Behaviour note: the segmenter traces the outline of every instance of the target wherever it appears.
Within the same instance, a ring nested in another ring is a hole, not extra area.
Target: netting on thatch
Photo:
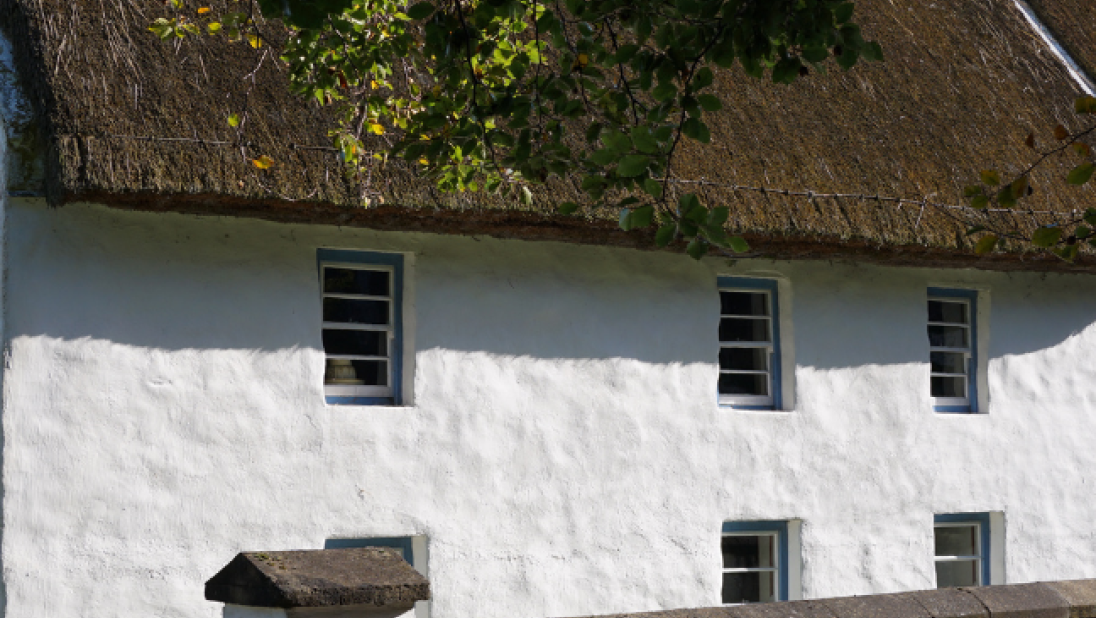
[[[677,159],[678,191],[698,190],[709,202],[731,206],[733,226],[763,244],[794,246],[875,248],[955,259],[969,248],[963,217],[961,190],[984,168],[997,167],[1005,177],[1024,168],[1034,155],[1022,143],[1031,129],[1046,136],[1054,125],[1077,126],[1071,110],[1076,86],[1010,0],[857,0],[857,17],[867,36],[883,44],[887,61],[812,75],[789,87],[758,81],[735,70],[720,73],[715,86],[726,105],[710,118],[712,145],[688,147]],[[558,202],[577,197],[572,178],[556,181],[527,208],[511,199],[442,194],[398,164],[379,169],[364,183],[347,179],[326,134],[334,122],[326,110],[288,93],[284,67],[269,46],[258,50],[212,38],[188,39],[181,47],[162,43],[146,27],[164,10],[159,0],[0,0],[0,22],[16,42],[17,62],[51,144],[47,193],[55,203],[87,198],[132,208],[205,212],[354,225],[611,242],[611,225],[592,225],[554,215]],[[1021,212],[979,214],[1026,230],[1095,203],[1091,189],[1068,187],[1060,180],[1070,161],[1054,161],[1036,172],[1031,182],[1037,191]],[[232,113],[248,116],[242,136],[224,121]],[[249,160],[262,153],[278,162],[270,170],[258,170]],[[380,195],[381,208],[361,209],[361,196],[368,191]],[[1078,0],[1058,4],[1092,12]],[[274,39],[279,25],[268,23]]]

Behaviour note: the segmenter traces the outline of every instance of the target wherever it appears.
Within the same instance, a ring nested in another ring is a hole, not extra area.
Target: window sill
[[[372,397],[350,396],[335,396],[325,395],[325,401],[327,405],[342,406],[376,407],[393,408],[398,408],[409,407],[395,402],[393,398],[389,397]]]
[[[939,414],[949,414],[972,415],[976,415],[980,413],[968,406],[934,406],[933,411]]]
[[[722,410],[748,412],[756,412],[782,414],[792,413],[792,410],[780,409],[770,406],[755,406],[721,403],[717,406]]]

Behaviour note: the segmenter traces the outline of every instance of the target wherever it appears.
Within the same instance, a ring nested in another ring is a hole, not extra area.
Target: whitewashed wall
[[[807,598],[933,587],[932,514],[985,510],[1005,513],[1004,573],[1009,582],[1096,576],[1096,524],[1091,509],[1096,472],[1096,325],[1093,277],[883,268],[811,262],[693,262],[683,256],[563,245],[285,225],[227,219],[125,213],[81,205],[51,211],[35,200],[14,200],[8,210],[6,343],[11,348],[3,383],[3,570],[8,616],[23,618],[74,616],[220,616],[221,606],[203,599],[203,583],[239,551],[320,548],[328,537],[427,535],[434,618],[539,618],[718,604],[720,526],[724,520],[801,519],[802,593]],[[408,252],[414,406],[398,408],[338,407],[323,404],[316,250],[320,246]],[[717,301],[715,275],[762,273],[780,275],[794,343],[795,410],[787,413],[737,412],[715,406]],[[936,415],[929,408],[924,289],[930,285],[977,286],[989,299],[989,415]]]

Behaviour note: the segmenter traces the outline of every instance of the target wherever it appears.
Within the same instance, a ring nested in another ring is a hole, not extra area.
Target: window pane
[[[329,293],[336,293],[357,294],[379,296],[390,296],[390,288],[389,283],[390,273],[386,271],[324,267],[324,284],[323,291]]]
[[[966,374],[966,355],[961,353],[939,352],[930,352],[931,373],[953,373]]]
[[[387,361],[346,360],[340,359],[327,359],[325,370],[324,383],[332,385],[355,385],[388,386]]]
[[[969,320],[967,314],[968,306],[966,303],[931,300],[928,302],[929,322],[943,322],[969,324]]]
[[[970,556],[978,554],[978,526],[972,524],[960,526],[939,526],[935,528],[935,556]]]
[[[731,535],[722,537],[723,568],[770,568],[775,566],[776,537],[772,535]]]
[[[769,342],[769,329],[770,321],[766,319],[740,318],[724,318],[720,320],[719,339],[723,342]]]
[[[966,381],[966,377],[949,377],[931,376],[931,397],[967,398]]]
[[[729,395],[749,395],[768,396],[768,374],[750,374],[720,373],[718,390],[720,394]]]
[[[937,587],[941,588],[979,585],[978,574],[979,562],[975,560],[969,561],[936,562]]]
[[[744,292],[720,292],[721,302],[721,313],[728,315],[748,315],[765,316],[770,315],[768,308],[768,295],[764,293]]]
[[[776,572],[755,572],[751,573],[723,573],[722,603],[727,604],[769,602],[773,602],[777,600]]]
[[[720,369],[727,370],[749,370],[768,371],[769,349],[761,348],[721,348],[719,355]]]
[[[950,326],[928,325],[928,334],[931,346],[942,347],[953,347],[966,348],[968,328],[959,326]]]
[[[388,356],[387,343],[388,333],[384,331],[367,331],[324,329],[322,335],[325,352],[330,355],[353,355],[376,356]]]
[[[389,324],[389,301],[354,300],[334,298],[323,298],[323,321],[362,324],[385,325]]]

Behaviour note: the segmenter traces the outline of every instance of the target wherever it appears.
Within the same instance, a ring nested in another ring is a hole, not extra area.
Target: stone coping
[[[292,551],[242,552],[205,584],[205,599],[243,606],[277,608],[320,607],[363,605],[379,609],[412,608],[415,602],[430,599],[429,582],[405,561],[399,551],[392,548],[367,547],[357,548]]]
[[[812,600],[620,614],[602,616],[597,618],[1096,618],[1096,579],[1077,580],[964,588],[956,588]]]

